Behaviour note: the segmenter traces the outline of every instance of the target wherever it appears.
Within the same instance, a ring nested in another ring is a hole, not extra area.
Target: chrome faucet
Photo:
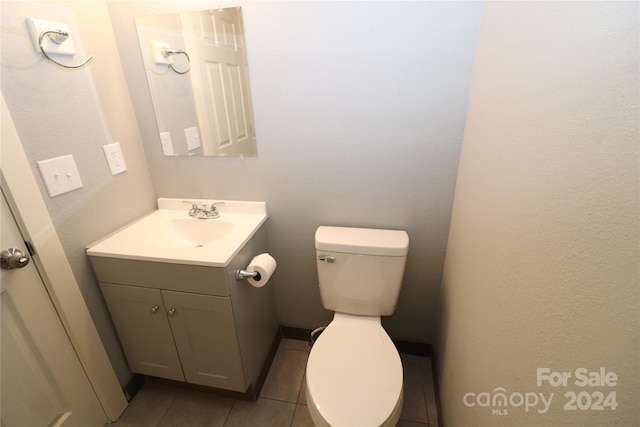
[[[207,205],[203,204],[202,208],[198,207],[196,203],[191,201],[184,201],[182,202],[191,204],[191,208],[188,213],[191,217],[199,219],[211,219],[220,217],[220,213],[217,209],[217,206],[226,204],[223,202],[218,202],[212,203],[210,209],[207,209]]]

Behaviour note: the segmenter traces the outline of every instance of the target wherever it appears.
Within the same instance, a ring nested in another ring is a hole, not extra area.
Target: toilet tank
[[[409,240],[406,231],[340,227],[319,226],[315,234],[315,242],[320,293],[323,306],[327,309],[338,312],[358,315],[379,316],[391,315],[395,310],[402,282]]]

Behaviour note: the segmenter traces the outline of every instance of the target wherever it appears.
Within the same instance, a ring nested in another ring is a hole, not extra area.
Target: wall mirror
[[[164,155],[205,156],[256,156],[257,153],[241,7],[146,16],[135,19],[137,31]]]

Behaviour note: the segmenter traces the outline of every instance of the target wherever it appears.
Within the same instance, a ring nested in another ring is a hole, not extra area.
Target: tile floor
[[[169,386],[165,384],[148,381],[131,402],[114,427],[275,427],[314,427],[307,409],[304,381],[305,366],[309,352],[307,341],[284,339],[281,342],[259,398],[256,402],[245,401],[203,392]],[[398,427],[421,427],[438,425],[431,364],[430,358],[401,354],[404,370],[404,405]]]

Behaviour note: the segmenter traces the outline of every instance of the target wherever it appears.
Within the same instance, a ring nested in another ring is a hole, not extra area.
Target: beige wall
[[[446,426],[640,425],[639,317],[639,130],[639,51],[638,2],[485,2],[483,8],[441,294],[441,336],[438,348],[440,392]],[[518,393],[555,393],[548,410],[543,413],[542,403],[526,412],[524,406],[478,406],[482,391],[492,397],[503,392],[518,405]],[[606,396],[615,391],[618,409],[569,411],[562,406],[570,400],[564,393],[602,393]],[[601,367],[617,376],[616,386],[579,387],[576,369],[599,371]],[[537,385],[537,368],[570,373],[566,386]],[[493,410],[507,410],[507,415],[494,414]]]
[[[85,256],[85,246],[155,208],[155,198],[137,125],[121,67],[105,1],[33,2],[2,1],[0,8],[2,15],[1,53],[2,57],[0,75],[3,94],[44,199],[89,310],[121,383],[126,383],[131,375],[96,281]],[[79,51],[77,57],[63,62],[76,63],[90,53],[95,57],[85,68],[78,70],[64,70],[46,61],[34,49],[25,22],[28,17],[70,23],[72,36]],[[68,154],[74,155],[83,184],[81,189],[52,198],[48,196],[35,162]],[[112,142],[120,142],[128,169],[124,174],[111,176],[101,147]]]

